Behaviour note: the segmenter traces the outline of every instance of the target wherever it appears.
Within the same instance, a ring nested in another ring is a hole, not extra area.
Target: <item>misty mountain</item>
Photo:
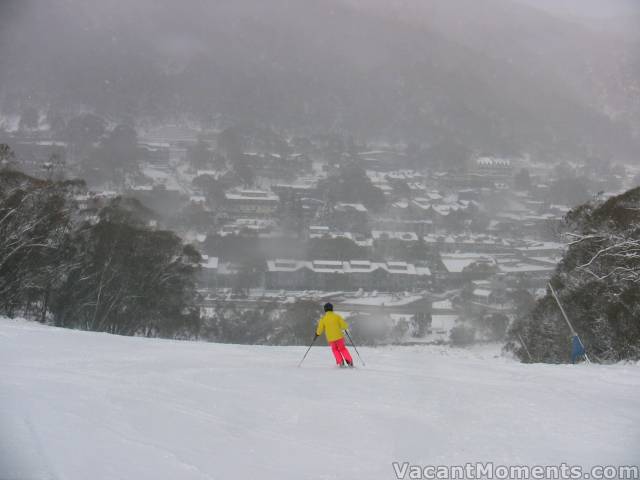
[[[510,68],[539,86],[531,93],[537,102],[539,89],[552,90],[578,103],[635,128],[636,135],[640,133],[640,11],[640,5],[624,0],[605,2],[598,0],[514,0],[484,0],[480,2],[469,0],[431,0],[424,2],[417,0],[400,0],[393,2],[378,0],[344,0],[370,12],[373,7],[381,15],[394,18],[412,25],[420,25],[479,54],[490,57],[504,68]],[[516,89],[522,88],[522,84],[514,83]]]
[[[214,2],[151,0],[78,1],[45,2],[8,0],[0,9],[0,110],[18,113],[30,105],[68,112],[70,107],[91,109],[104,116],[163,119],[189,114],[218,125],[241,122],[304,132],[335,131],[351,133],[365,140],[415,141],[426,144],[461,143],[475,150],[506,154],[526,152],[546,157],[589,155],[622,159],[637,158],[640,66],[633,41],[595,31],[570,21],[508,0],[403,2],[340,0],[218,0]]]

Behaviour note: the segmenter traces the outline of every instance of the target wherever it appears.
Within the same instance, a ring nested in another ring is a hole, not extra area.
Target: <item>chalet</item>
[[[165,142],[138,142],[138,149],[139,157],[142,162],[151,164],[157,167],[168,167],[170,162],[171,155],[170,144]]]
[[[455,235],[456,234],[442,235],[431,234],[423,237],[424,242],[428,245],[432,246],[442,252],[474,253],[515,253],[515,248],[512,242],[506,239],[495,236],[483,234],[479,234]]]
[[[517,257],[505,257],[497,259],[498,269],[507,281],[515,283],[524,281],[533,286],[541,287],[545,285],[555,270],[557,264],[553,263],[546,263],[530,259],[525,259]]]
[[[231,222],[225,224],[219,229],[218,233],[220,236],[233,235],[258,236],[269,236],[275,229],[275,223],[273,220],[261,218],[238,218]]]
[[[420,236],[426,235],[432,233],[434,230],[434,225],[432,220],[422,219],[406,219],[398,215],[391,217],[376,217],[371,220],[371,227],[377,230],[389,230],[407,232],[413,232]]]
[[[317,186],[317,179],[309,178],[311,179],[301,179],[297,182],[289,184],[277,184],[272,186],[270,189],[282,199],[289,198],[293,196],[299,198],[315,198],[319,199],[320,195]]]
[[[252,190],[237,190],[225,193],[225,198],[223,210],[231,216],[242,217],[266,217],[275,214],[279,204],[279,197],[270,191]]]
[[[491,256],[474,253],[448,253],[441,256],[441,261],[446,272],[442,275],[443,279],[462,281],[482,279],[487,278],[496,273],[498,266],[495,258]]]
[[[512,177],[513,168],[511,160],[491,157],[481,157],[476,159],[472,167],[474,171],[488,177],[491,177],[499,179],[508,177]]]
[[[341,261],[327,260],[302,261],[296,260],[271,260],[267,262],[266,287],[272,289],[287,289],[298,290],[302,289],[325,290],[346,290],[351,291],[360,289],[371,290],[392,291],[409,290],[423,287],[431,275],[429,269],[404,262],[373,262],[366,260]]]
[[[562,255],[566,249],[566,244],[555,242],[527,242],[526,245],[516,247],[516,252],[522,256],[562,256]]]

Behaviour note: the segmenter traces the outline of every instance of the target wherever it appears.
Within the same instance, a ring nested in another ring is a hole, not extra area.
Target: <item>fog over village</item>
[[[518,363],[632,363],[612,374],[636,378],[619,393],[637,392],[640,335],[640,3],[631,0],[65,0],[0,0],[0,322],[8,322],[6,336],[34,324],[139,337],[164,338],[212,343],[308,347],[326,302],[347,322],[354,340],[375,358],[386,358],[399,347],[458,357],[462,348]],[[608,458],[628,462],[639,445],[637,427],[626,426],[627,446]],[[576,461],[586,461],[598,442],[577,451]],[[352,471],[382,479],[379,469]],[[537,458],[556,460],[540,445]],[[183,472],[171,478],[198,478]],[[259,364],[258,349],[248,356]]]
[[[88,186],[72,196],[79,215],[90,221],[115,198],[134,201],[146,227],[173,231],[202,254],[197,286],[206,339],[270,343],[255,320],[240,318],[259,310],[262,320],[301,300],[330,299],[360,322],[377,325],[370,341],[449,341],[452,329],[466,342],[470,337],[502,339],[510,316],[545,294],[544,288],[566,246],[564,217],[571,208],[595,198],[606,198],[638,185],[640,96],[637,29],[617,30],[615,18],[639,13],[630,2],[603,12],[596,7],[570,12],[571,3],[534,9],[525,2],[259,2],[196,2],[7,2],[3,4],[0,136],[15,154],[13,159],[26,174],[59,180],[81,177]]]

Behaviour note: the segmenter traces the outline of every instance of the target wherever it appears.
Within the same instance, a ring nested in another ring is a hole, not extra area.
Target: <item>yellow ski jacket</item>
[[[330,342],[343,338],[343,330],[349,329],[348,325],[341,316],[329,310],[319,321],[316,331],[316,335],[320,335],[324,332],[328,342]]]

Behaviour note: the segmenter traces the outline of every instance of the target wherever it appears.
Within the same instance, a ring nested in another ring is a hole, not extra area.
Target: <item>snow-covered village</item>
[[[537,163],[526,157],[498,158],[460,151],[454,162],[442,160],[440,152],[401,146],[348,145],[349,140],[338,136],[325,138],[290,138],[268,131],[229,127],[222,130],[170,126],[142,131],[123,125],[109,125],[106,119],[83,113],[69,122],[84,130],[94,123],[100,128],[95,142],[80,147],[51,129],[44,117],[35,129],[13,121],[15,130],[5,131],[3,140],[12,147],[23,171],[52,178],[84,178],[88,183],[71,196],[82,218],[95,223],[99,209],[118,198],[130,199],[143,214],[146,226],[153,230],[171,229],[201,254],[196,282],[203,329],[201,339],[227,341],[215,322],[242,323],[244,331],[235,340],[244,343],[269,343],[244,316],[259,309],[262,315],[279,315],[293,305],[329,301],[363,328],[376,325],[370,343],[467,343],[503,340],[509,323],[516,313],[547,293],[546,285],[572,238],[564,220],[567,213],[581,202],[607,198],[621,193],[640,181],[640,166],[620,163],[604,172],[597,165],[570,163]],[[113,155],[110,149],[126,149],[132,162],[119,172],[106,172],[81,160],[84,155]]]
[[[75,0],[58,4],[12,1],[0,4],[0,480],[289,478],[294,479],[507,478],[640,479],[640,69],[640,6],[631,0],[534,0],[362,2],[356,0],[175,2]]]

